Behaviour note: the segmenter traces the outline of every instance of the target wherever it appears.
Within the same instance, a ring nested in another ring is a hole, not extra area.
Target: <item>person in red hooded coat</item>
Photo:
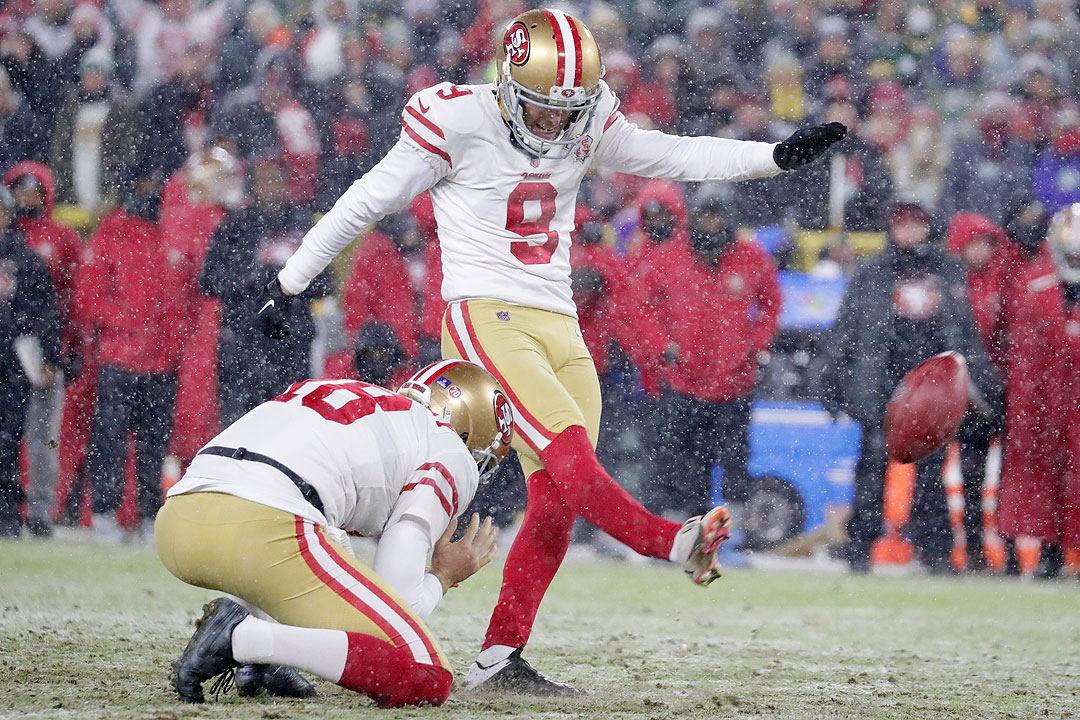
[[[222,140],[196,153],[165,183],[162,199],[160,230],[180,291],[175,300],[178,319],[172,330],[182,351],[177,376],[177,391],[169,450],[186,467],[201,447],[219,431],[217,355],[220,326],[221,301],[200,292],[198,279],[214,232],[224,219],[227,211],[238,207],[244,200],[243,174],[240,165]]]
[[[666,298],[663,280],[668,255],[686,247],[689,239],[685,198],[679,185],[664,180],[652,180],[643,185],[635,197],[633,204],[639,219],[639,227],[630,237],[626,259],[621,304],[634,310],[635,334],[629,338],[624,349],[640,371],[645,390],[652,399],[659,399],[661,389],[664,353],[668,350],[669,339],[663,329],[664,319],[661,313]]]
[[[1007,372],[1004,458],[999,493],[999,529],[1008,541],[1024,535],[1043,541],[1043,556],[1038,574],[1051,577],[1061,572],[1063,548],[1080,548],[1080,203],[1061,209],[1050,225],[1048,244],[1036,250],[1011,279],[1007,292]],[[1024,217],[1038,212],[1021,212],[1008,228],[1023,242],[1027,234],[1024,224],[1043,230],[1035,235],[1046,235],[1046,217],[1025,223]]]
[[[967,271],[968,300],[974,321],[991,360],[1003,375],[1006,369],[1006,358],[1004,345],[1005,323],[1005,295],[1007,282],[1022,262],[1019,248],[1007,238],[1005,230],[980,213],[962,212],[952,217],[946,233],[946,248],[963,263]],[[992,439],[1001,432],[1003,419],[999,414],[969,413],[957,434],[960,444],[960,467],[963,480],[964,509],[963,516],[969,570],[980,571],[986,567],[983,551],[983,522],[982,497],[988,453]]]
[[[688,242],[676,244],[664,255],[659,270],[662,303],[657,309],[667,335],[663,380],[667,390],[660,405],[663,425],[655,455],[665,471],[662,501],[668,510],[696,513],[711,505],[712,470],[716,463],[723,469],[723,495],[728,506],[744,503],[750,486],[748,474],[750,399],[757,375],[758,354],[769,349],[778,328],[780,297],[776,267],[769,255],[754,243],[737,237],[735,229],[726,222],[726,208],[718,195],[707,195],[698,200],[692,210]]]
[[[61,327],[61,366],[67,369],[66,377],[50,373],[45,386],[33,388],[27,409],[24,436],[28,453],[30,483],[27,498],[26,528],[34,536],[47,536],[51,534],[51,512],[55,503],[58,463],[54,440],[60,436],[60,420],[64,397],[64,383],[75,380],[71,360],[77,341],[77,333],[71,319],[72,294],[82,243],[77,231],[54,220],[52,216],[55,203],[55,188],[53,174],[47,166],[37,162],[25,161],[16,164],[3,176],[3,182],[11,192],[15,202],[15,225],[25,235],[27,245],[45,261],[55,286]]]
[[[128,432],[135,436],[139,529],[144,536],[152,532],[152,521],[163,501],[160,477],[172,419],[180,348],[175,330],[181,319],[176,299],[183,294],[159,228],[162,182],[159,172],[145,167],[130,168],[121,206],[103,218],[90,242],[76,291],[84,301],[78,309],[95,336],[100,365],[96,404],[86,471],[93,482],[94,529],[103,542],[117,542],[122,536],[116,514],[123,496]]]
[[[587,206],[579,205],[576,214],[576,226],[571,249],[571,282],[583,339],[593,359],[601,386],[602,413],[597,446],[598,456],[604,466],[612,469],[613,476],[621,479],[623,467],[639,460],[622,450],[621,436],[628,427],[640,428],[651,419],[641,417],[640,391],[629,380],[634,376],[628,373],[628,350],[641,347],[642,324],[637,318],[641,310],[634,288],[628,287],[626,259],[618,254],[610,243],[605,242],[604,224],[595,219]],[[579,522],[579,531],[588,532],[592,528]]]

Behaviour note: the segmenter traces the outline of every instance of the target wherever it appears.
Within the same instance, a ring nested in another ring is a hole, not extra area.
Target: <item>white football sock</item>
[[[677,533],[673,541],[669,556],[669,561],[682,564],[686,563],[689,558],[694,546],[698,539],[700,522],[694,522],[686,521]]]
[[[508,663],[508,657],[518,648],[502,645],[494,645],[481,651],[462,682],[462,689],[473,689],[482,684],[502,670]]]
[[[348,638],[344,631],[317,628],[305,628],[261,620],[250,615],[237,625],[232,634],[232,650],[234,658],[238,663],[259,663],[285,665],[309,672],[317,676],[338,683],[345,668],[348,649]]]
[[[506,660],[513,651],[518,648],[501,645],[495,645],[482,650],[477,657],[477,662],[483,666],[488,667]]]

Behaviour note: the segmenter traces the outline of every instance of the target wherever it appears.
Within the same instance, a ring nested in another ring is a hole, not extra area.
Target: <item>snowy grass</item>
[[[150,548],[99,548],[69,539],[50,542],[0,542],[0,718],[242,718],[265,719],[442,717],[455,718],[897,718],[1067,718],[1080,716],[1080,584],[1074,581],[1047,584],[993,578],[855,577],[786,571],[733,570],[707,590],[695,587],[671,567],[576,559],[562,569],[545,602],[526,656],[544,673],[588,689],[588,696],[568,701],[457,692],[445,707],[383,712],[361,697],[320,682],[318,698],[306,701],[243,700],[231,695],[199,707],[179,704],[168,685],[167,666],[184,645],[201,606],[212,594],[181,584],[165,571]],[[460,673],[472,661],[497,592],[499,573],[491,567],[448,596],[430,624]]]

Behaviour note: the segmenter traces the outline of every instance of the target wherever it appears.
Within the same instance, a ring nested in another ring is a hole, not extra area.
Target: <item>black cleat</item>
[[[182,700],[193,703],[204,703],[202,683],[237,666],[231,650],[231,638],[233,630],[249,613],[237,603],[227,598],[217,598],[204,606],[204,614],[196,624],[197,628],[179,659],[173,663],[172,683]]]
[[[234,682],[239,696],[252,697],[264,690],[271,695],[279,697],[306,698],[316,695],[315,686],[294,669],[289,666],[261,664],[243,664],[236,669]]]
[[[518,648],[510,654],[502,668],[490,674],[490,667],[484,667],[475,661],[467,676],[465,682],[467,688],[477,688],[507,691],[536,696],[561,697],[574,697],[583,694],[580,690],[568,684],[556,682],[546,678],[537,671],[521,656],[523,648]]]

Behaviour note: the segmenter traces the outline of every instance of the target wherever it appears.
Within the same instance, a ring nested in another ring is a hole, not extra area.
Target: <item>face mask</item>
[[[1006,231],[1009,237],[1029,256],[1035,255],[1041,247],[1045,239],[1047,230],[1047,222],[1040,220],[1032,222],[1022,219],[1022,213],[1007,224]]]
[[[600,243],[603,239],[603,229],[599,222],[589,221],[582,224],[577,234],[577,239],[580,245],[594,245]]]
[[[134,193],[125,204],[125,209],[132,215],[156,223],[160,216],[161,197],[155,194]]]
[[[14,212],[16,219],[36,219],[44,216],[45,212],[44,206],[40,205],[33,205],[31,206],[16,206]]]
[[[652,243],[657,244],[661,243],[669,239],[672,235],[674,231],[674,224],[670,222],[665,222],[661,223],[645,223],[645,230],[649,237]]]
[[[701,230],[691,230],[690,241],[692,249],[705,259],[713,259],[719,256],[735,240],[735,234],[730,228],[723,228],[713,232],[705,232]]]

